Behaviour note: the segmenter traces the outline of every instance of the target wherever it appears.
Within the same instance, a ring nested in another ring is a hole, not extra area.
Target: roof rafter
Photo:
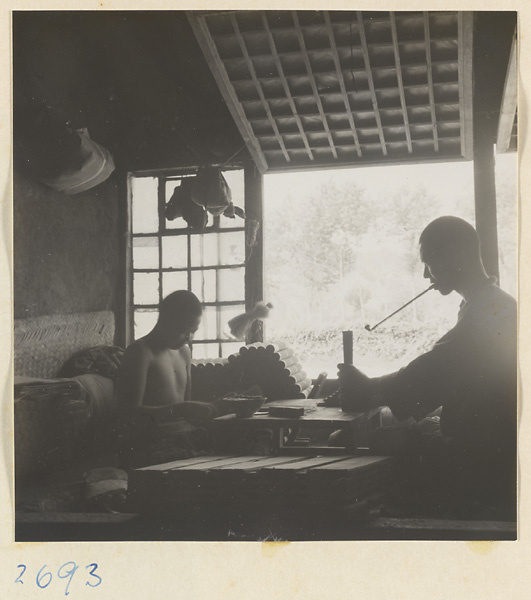
[[[241,34],[235,15],[231,13],[230,20],[232,25],[240,48],[244,56],[250,73],[258,93],[264,109],[270,121],[270,123],[277,137],[279,144],[287,162],[289,163],[291,159],[285,145],[269,106],[262,89],[261,84],[257,77],[255,69],[247,49],[244,38]]]
[[[399,47],[398,43],[395,13],[390,11],[390,17],[391,29],[396,65],[396,72],[403,115],[408,151],[411,155],[412,149],[411,136],[409,126],[409,119],[407,111],[407,106],[405,96],[400,55]]]
[[[380,116],[377,98],[371,69],[370,58],[368,50],[362,13],[356,10],[360,38],[363,56],[365,64],[369,86],[371,93],[372,102],[376,121],[379,132],[381,145],[384,156],[387,155],[387,149]]]
[[[294,101],[293,96],[289,87],[277,50],[275,41],[268,23],[267,16],[264,11],[260,13],[263,25],[267,35],[268,41],[283,88],[299,130],[310,160],[315,160],[311,149]]]
[[[426,43],[426,56],[427,66],[428,88],[430,107],[432,117],[433,133],[434,148],[437,153],[439,151],[439,147],[437,127],[437,119],[435,109],[435,102],[433,90],[433,76],[432,69],[431,46],[429,23],[429,14],[426,10],[424,13],[424,27]]]
[[[303,54],[304,61],[319,112],[323,122],[334,158],[338,157],[333,138],[330,130],[322,103],[317,87],[311,64],[309,59],[303,34],[301,29],[296,11],[292,11],[292,15],[295,27],[295,31]]]
[[[362,154],[360,146],[356,126],[353,117],[349,99],[347,92],[338,54],[336,44],[333,27],[331,23],[328,11],[324,11],[323,15],[328,29],[330,44],[337,73],[338,81],[345,106],[346,112],[355,142],[357,155],[361,158]]]

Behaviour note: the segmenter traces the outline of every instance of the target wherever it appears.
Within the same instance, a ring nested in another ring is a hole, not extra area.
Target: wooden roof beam
[[[410,130],[409,125],[409,120],[407,110],[402,73],[401,61],[400,57],[398,41],[395,14],[394,12],[390,12],[391,31],[394,49],[395,58],[397,73],[396,71],[399,89],[400,99],[402,107],[408,151],[408,152],[412,154],[412,147]]]
[[[275,134],[285,158],[288,163],[291,161],[290,157],[276,123],[263,92],[260,81],[258,79],[254,66],[250,57],[244,40],[239,28],[235,15],[232,13],[229,17],[237,39],[238,43],[243,54],[248,68],[260,98],[263,107],[266,113]]]
[[[456,102],[439,102],[434,105],[437,107],[451,107],[459,110],[460,105]],[[374,115],[373,109],[364,109],[362,110],[353,110],[353,113],[358,117],[361,115]],[[420,104],[409,107],[415,109],[427,109],[430,113],[430,119],[429,123],[432,123],[431,118],[431,110],[429,104]],[[302,116],[305,118],[321,118],[321,114],[318,112],[313,113],[306,113]],[[332,110],[327,112],[328,116],[345,116],[344,111],[334,111]],[[392,107],[388,107],[382,108],[382,112],[391,111],[401,111],[401,106],[394,106]],[[261,121],[267,120],[267,117],[250,117],[249,121],[253,123]],[[292,115],[277,115],[277,118],[290,118]]]
[[[333,29],[328,11],[323,12],[325,23],[327,26],[329,35],[330,45],[332,50],[334,62],[343,99],[349,122],[355,143],[357,154],[361,159],[362,155],[356,127],[354,121],[350,104],[341,67]]]
[[[305,65],[316,102],[329,142],[334,158],[338,158],[337,152],[332,135],[330,130],[319,94],[309,59],[303,34],[299,23],[298,16],[296,11],[292,11],[292,15],[298,40],[302,53]]]
[[[246,144],[260,172],[265,173],[268,169],[267,161],[263,152],[241,105],[215,45],[210,35],[210,32],[204,18],[194,16],[193,13],[187,12],[187,17],[215,80],[231,112],[242,137]]]
[[[376,93],[371,69],[370,60],[362,15],[361,11],[356,11],[360,38],[363,56],[368,80],[376,122],[378,127],[382,151],[385,157],[387,154],[386,144],[381,121]]]
[[[433,88],[433,80],[432,65],[429,24],[429,14],[426,10],[424,13],[424,27],[426,43],[426,56],[427,66],[428,88],[430,106],[432,118],[433,132],[434,148],[437,153],[439,149],[437,127],[437,119],[435,109],[435,104]]]
[[[286,97],[287,98],[295,120],[303,141],[310,160],[315,160],[311,149],[294,101],[293,96],[290,89],[277,51],[276,44],[269,25],[265,11],[261,11],[261,16],[264,29],[265,29],[271,51]]]

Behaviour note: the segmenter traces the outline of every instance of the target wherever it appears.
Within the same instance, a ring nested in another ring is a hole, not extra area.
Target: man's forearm
[[[379,382],[380,378],[367,378],[363,381],[363,385],[359,385],[356,389],[344,390],[341,391],[341,406],[343,410],[355,412],[365,412],[376,408],[383,405],[383,396],[380,390]]]

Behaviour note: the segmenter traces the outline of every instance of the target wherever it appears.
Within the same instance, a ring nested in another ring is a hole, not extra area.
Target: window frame
[[[126,274],[126,345],[135,339],[135,312],[143,309],[155,311],[159,305],[155,304],[134,303],[134,273],[158,273],[158,301],[163,299],[163,273],[185,272],[187,276],[187,289],[191,288],[192,273],[209,271],[216,273],[216,300],[201,302],[204,307],[219,307],[242,306],[242,312],[254,304],[256,298],[261,299],[262,291],[255,288],[256,275],[252,276],[249,271],[257,268],[256,256],[262,257],[262,236],[257,236],[255,247],[249,248],[246,242],[248,230],[247,218],[240,226],[221,226],[219,217],[208,216],[212,221],[202,232],[193,232],[187,225],[174,227],[169,226],[164,213],[169,194],[166,183],[173,181],[177,182],[196,173],[198,169],[189,169],[180,171],[130,172],[127,179],[127,243],[125,256]],[[245,252],[244,262],[212,265],[193,265],[191,253],[192,235],[207,235],[212,233],[222,235],[226,233],[242,233]],[[157,178],[157,196],[158,224],[157,232],[133,232],[133,179],[144,177]],[[240,300],[219,300],[219,273],[227,269],[244,269],[244,284]],[[185,267],[163,267],[162,244],[163,237],[186,237],[187,254]],[[133,259],[134,238],[157,238],[158,260],[158,267],[134,268]],[[197,344],[211,344],[217,346],[217,355],[221,357],[223,345],[236,341],[221,335],[220,311],[216,309],[216,337],[193,340]],[[256,218],[257,212],[255,207],[249,208],[248,180],[258,178],[261,184],[262,177],[253,170],[246,166],[243,170],[244,186],[244,202],[245,210]],[[246,341],[259,341],[262,337],[262,331],[254,327]],[[224,171],[242,169],[242,165],[223,169]],[[259,222],[261,231],[262,218],[260,213]],[[262,205],[260,197],[259,214]],[[261,272],[258,280],[262,279]]]

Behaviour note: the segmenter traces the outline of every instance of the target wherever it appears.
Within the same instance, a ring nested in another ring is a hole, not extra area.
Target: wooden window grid
[[[244,312],[245,308],[245,226],[226,225],[227,221],[222,222],[222,217],[209,215],[210,224],[202,231],[196,232],[188,228],[184,220],[180,218],[173,222],[168,222],[165,216],[165,208],[170,196],[167,184],[173,182],[177,185],[185,177],[181,175],[173,175],[157,174],[157,231],[135,231],[131,225],[131,253],[130,266],[133,278],[132,293],[132,311],[135,318],[144,313],[150,313],[154,317],[163,297],[175,290],[166,289],[165,274],[186,274],[186,285],[175,289],[187,289],[195,293],[200,299],[205,311],[215,310],[215,335],[194,338],[193,346],[209,347],[208,358],[220,357],[226,355],[225,348],[234,348],[236,341],[225,334],[226,323],[222,320],[222,312],[229,310],[236,314]],[[216,264],[198,264],[195,259],[193,249],[195,239],[199,245],[206,238],[201,236],[216,236],[217,245],[215,253],[217,257]],[[222,237],[237,233],[241,238],[241,261],[220,263]],[[178,266],[165,266],[166,262],[164,252],[165,241],[172,239],[184,239],[186,256]],[[157,291],[155,295],[151,289],[151,298],[157,301],[138,301],[138,295],[134,283],[135,276],[157,274]],[[145,240],[151,248],[156,239],[157,257],[157,264],[152,266],[135,266],[135,248],[141,247],[141,240]],[[222,274],[242,270],[242,285],[240,290],[231,295],[231,299],[225,299],[222,290]],[[204,294],[194,286],[194,274],[203,275],[210,272],[214,275],[215,287],[214,299],[209,294],[206,300]],[[135,209],[134,193],[131,200],[133,214]],[[204,358],[198,355],[194,358]]]

